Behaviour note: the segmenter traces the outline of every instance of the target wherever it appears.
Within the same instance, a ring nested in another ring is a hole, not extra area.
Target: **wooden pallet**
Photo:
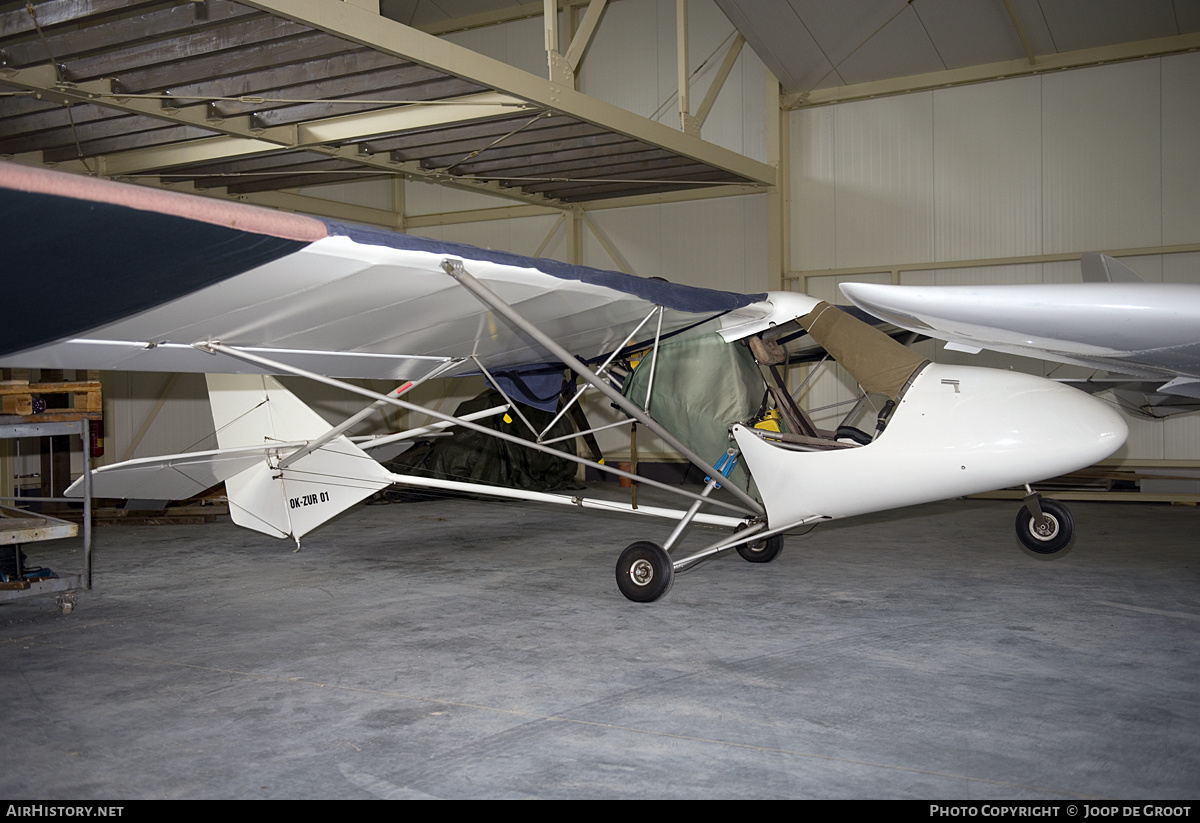
[[[169,505],[161,511],[142,511],[105,507],[95,509],[93,513],[93,525],[99,526],[148,525],[198,525],[215,522],[218,517],[229,514],[228,504],[223,501],[210,504],[203,504],[198,501],[186,501],[182,503]]]
[[[1200,505],[1200,494],[1189,492],[1149,492],[1140,490],[1140,482],[1147,479],[1168,480],[1197,480],[1194,474],[1175,473],[1168,467],[1140,467],[1134,466],[1112,467],[1097,466],[1033,484],[1033,488],[1046,496],[1060,500],[1156,503],[1170,503],[1176,505]],[[1023,499],[1026,494],[1024,489],[1011,488],[970,495],[974,499]]]
[[[47,409],[50,413],[61,414],[65,412],[84,413],[99,413],[103,410],[101,387],[97,372],[87,372],[84,380],[30,383],[28,370],[15,370],[5,370],[4,379],[0,381],[0,414],[8,415],[29,416],[34,415],[34,398],[50,395],[70,394],[66,407]]]

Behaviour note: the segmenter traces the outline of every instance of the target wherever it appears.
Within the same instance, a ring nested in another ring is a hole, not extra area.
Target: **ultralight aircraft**
[[[807,524],[1022,484],[1030,491],[1017,520],[1018,536],[1029,550],[1048,556],[1065,549],[1074,528],[1066,508],[1029,490],[1029,483],[1089,466],[1121,447],[1128,429],[1116,410],[1075,389],[1022,373],[931,363],[861,320],[811,296],[789,292],[747,295],[703,289],[159,190],[0,162],[1,252],[16,307],[55,295],[55,317],[15,312],[0,332],[0,363],[12,367],[206,373],[219,449],[112,463],[84,475],[67,493],[130,499],[182,499],[224,481],[234,523],[293,541],[355,504],[393,483],[656,516],[677,522],[665,538],[634,542],[620,556],[615,574],[621,593],[633,601],[655,601],[668,591],[676,574],[731,549],[754,563],[774,560],[788,531]],[[394,473],[369,456],[373,446],[426,436],[453,424],[672,492],[687,504],[678,510]],[[637,424],[647,427],[708,477],[698,493],[563,451],[548,427],[527,439],[481,425],[481,416],[521,413],[529,376],[565,371],[577,374],[579,387],[562,401],[559,418],[587,392],[598,392]],[[863,395],[839,427],[820,429],[792,397],[781,370],[796,339],[815,342],[853,376]],[[700,406],[672,410],[660,386],[690,381],[689,355],[668,350],[692,341],[723,350],[741,376],[716,393],[740,394],[733,419],[715,417]],[[484,374],[506,402],[466,419],[413,404],[404,396],[426,380],[469,374]],[[293,374],[352,391],[372,401],[362,412],[332,427],[274,379]],[[388,405],[426,414],[439,422],[358,444],[345,434],[351,427]],[[684,556],[672,556],[692,522],[725,527],[723,537]],[[393,380],[399,387],[386,395],[346,382],[354,377]],[[730,472],[737,462],[748,474],[741,482]],[[674,433],[662,419],[686,420]]]

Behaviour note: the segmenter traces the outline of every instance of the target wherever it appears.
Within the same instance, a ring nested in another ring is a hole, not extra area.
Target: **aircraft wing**
[[[1193,394],[1200,379],[1200,285],[1119,281],[1054,284],[916,287],[855,283],[841,284],[842,291],[853,304],[888,322],[948,342],[947,348],[970,352],[985,349],[1067,363],[1144,378],[1162,379],[1161,391],[1174,394]]]
[[[270,372],[232,357],[200,351],[193,344],[214,341],[327,376],[406,380],[426,374],[437,364],[475,355],[489,368],[545,362],[545,352],[459,286],[443,268],[444,261],[462,261],[465,269],[574,354],[587,360],[616,349],[657,304],[665,307],[662,334],[672,334],[719,316],[720,327],[764,328],[772,309],[764,294],[748,295],[691,287],[259,208],[0,162],[0,217],[5,229],[0,245],[11,306],[18,307],[0,329],[0,363],[17,367],[204,372]],[[653,339],[656,320],[645,325],[637,340]]]

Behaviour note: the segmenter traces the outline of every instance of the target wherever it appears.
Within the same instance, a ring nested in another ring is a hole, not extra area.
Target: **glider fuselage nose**
[[[765,442],[740,426],[734,433],[762,493],[770,520],[777,525],[812,516],[838,518],[1010,487],[1072,472],[1106,458],[1123,444],[1129,430],[1117,410],[1075,389],[1036,376],[994,369],[930,364],[919,373],[893,413],[886,429],[866,446],[825,451],[793,451]]]

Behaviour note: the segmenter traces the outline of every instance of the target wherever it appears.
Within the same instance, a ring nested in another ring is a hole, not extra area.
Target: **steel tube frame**
[[[781,534],[793,528],[829,519],[822,515],[814,515],[775,528],[765,529],[766,524],[761,522],[752,524],[746,529],[736,533],[732,539],[724,538],[689,556],[672,562],[675,572],[684,572],[690,570],[701,561],[734,548],[745,543]]]
[[[712,464],[686,446],[672,434],[603,380],[573,355],[517,312],[490,289],[467,272],[461,260],[447,258],[442,264],[442,268],[482,302],[496,311],[524,333],[528,335],[573,371],[582,377],[627,414],[644,425],[694,465],[707,473],[712,470]],[[727,484],[726,489],[759,516],[766,514],[765,509],[747,493],[733,484]],[[638,478],[640,482],[645,482],[645,478]]]
[[[447,421],[441,422],[386,435],[358,437],[350,438],[352,442],[364,449],[371,449],[400,440],[433,434],[457,424]],[[500,414],[509,410],[510,406],[506,404],[464,415],[462,420],[471,422]]]
[[[341,424],[332,428],[323,435],[309,442],[308,445],[298,450],[280,462],[278,468],[284,470],[298,460],[317,450],[388,404],[381,401],[377,401],[346,420]],[[408,381],[392,391],[389,396],[398,397],[425,382],[453,368],[460,361],[448,361],[437,366],[424,376],[416,380]]]
[[[694,502],[664,543],[662,548],[669,553],[672,547],[697,514],[704,501],[699,500]],[[701,493],[702,497],[707,498],[719,485],[714,477],[710,477]]]
[[[650,373],[647,384],[645,404],[643,410],[648,416],[653,394],[653,387],[657,369],[657,359],[661,334],[663,315],[663,311],[660,307],[655,339],[655,344],[651,353]]]
[[[595,371],[598,377],[603,374],[619,353],[632,341],[634,337],[656,312],[659,318],[653,349],[657,351],[661,334],[663,307],[656,306],[638,325]],[[591,383],[585,383],[564,406],[540,435],[539,442],[582,396]],[[654,377],[652,371],[651,382]]]
[[[521,420],[525,425],[526,429],[536,438],[537,442],[541,443],[541,435],[528,419],[524,413],[520,411],[517,405],[508,395],[500,384],[492,375],[475,355],[471,355],[471,359],[490,384],[499,393],[510,408]]]
[[[392,398],[371,390],[283,363],[214,341],[204,341],[192,345],[199,350],[214,354],[219,353],[277,371],[307,378],[376,400],[382,400],[403,409],[416,412],[527,448],[546,453],[622,477],[637,481],[690,499],[700,499],[700,495],[688,492],[676,486],[636,476],[627,472],[530,441],[482,426],[396,398]],[[712,505],[731,510],[747,516],[762,515],[761,507],[755,502],[755,511],[748,511],[744,508],[724,501],[710,501]],[[490,487],[480,485],[478,491],[482,492]]]
[[[549,445],[566,440],[591,434],[610,429],[633,424],[635,421],[627,419],[618,421],[589,429],[585,431],[581,431],[555,438],[539,441],[544,445]]]
[[[581,508],[647,516],[675,520],[691,520],[709,525],[734,528],[746,521],[740,518],[718,515],[694,513],[691,509],[687,511],[650,506],[636,507],[629,503],[592,498],[576,497],[560,494],[487,486],[482,484],[392,473],[391,478],[398,484],[409,486],[485,494],[497,497],[533,502],[575,506]]]

